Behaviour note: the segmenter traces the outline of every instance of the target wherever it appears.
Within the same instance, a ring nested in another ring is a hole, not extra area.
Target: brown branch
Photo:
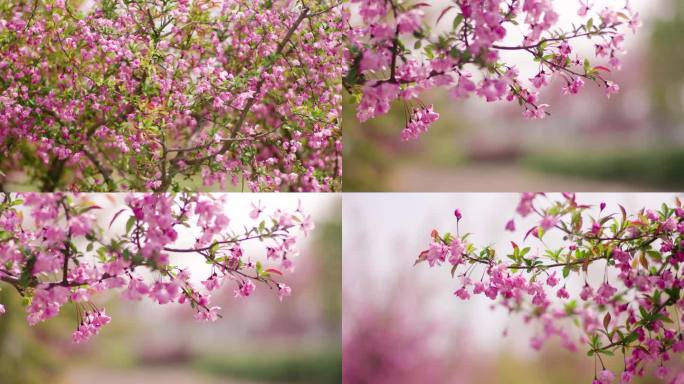
[[[282,237],[286,234],[274,233],[276,232],[268,234],[262,234],[233,239],[229,240],[219,241],[213,242],[212,245],[200,248],[182,249],[164,247],[163,250],[169,252],[184,253],[201,252],[206,251],[210,249],[216,245],[236,244],[245,241],[256,239],[266,238],[271,237]]]
[[[221,139],[220,142],[238,142],[251,141],[267,136],[276,131],[276,129],[272,129],[272,130],[253,135],[251,136],[236,138]],[[173,148],[167,149],[167,153],[178,152],[188,152],[198,150],[205,149],[209,147],[215,143],[211,142],[192,147],[184,148]]]
[[[116,191],[116,186],[111,176],[111,171],[105,168],[94,155],[84,148],[80,151],[85,154],[85,155],[96,168],[101,175],[102,175],[109,190],[110,191]]]
[[[564,37],[548,38],[541,39],[538,43],[529,45],[513,46],[507,46],[493,45],[490,47],[494,49],[505,50],[522,50],[537,49],[542,45],[548,42],[552,42],[565,41],[577,38],[583,37],[598,36],[602,36],[611,33],[607,31],[587,32],[579,34],[577,30],[573,35]],[[607,28],[613,28],[612,26]]]
[[[0,280],[10,284],[16,286],[19,284],[19,279],[7,271],[3,269],[0,269]]]
[[[41,192],[51,192],[55,191],[64,172],[66,161],[65,159],[59,159],[55,157],[51,161],[48,169],[42,180]]]

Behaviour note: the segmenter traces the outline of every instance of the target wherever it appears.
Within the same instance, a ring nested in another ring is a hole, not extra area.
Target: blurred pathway
[[[451,168],[428,168],[416,166],[404,166],[397,170],[391,177],[389,186],[392,191],[421,192],[508,192],[525,191],[535,191],[558,192],[562,191],[583,192],[647,192],[654,189],[619,182],[585,179],[568,176],[540,173],[525,169],[517,165],[493,164],[482,164]]]
[[[256,382],[225,378],[221,378],[205,375],[199,372],[184,368],[165,367],[122,369],[117,369],[97,367],[77,366],[70,369],[66,374],[62,383],[65,384],[120,384],[124,383],[165,384],[173,383],[174,384],[266,384],[262,382]]]

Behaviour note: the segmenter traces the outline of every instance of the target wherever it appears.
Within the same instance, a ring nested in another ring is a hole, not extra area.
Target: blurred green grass
[[[582,153],[546,153],[527,155],[521,160],[521,164],[530,169],[548,173],[562,174],[594,179],[617,180],[655,188],[677,189],[684,187],[684,149],[677,148],[626,150],[618,152]]]
[[[287,353],[255,353],[200,356],[194,360],[193,366],[201,372],[219,376],[269,382],[308,384],[329,383],[340,383],[342,375],[341,352],[338,347],[333,346],[325,349]]]
[[[6,313],[0,316],[0,384],[36,384],[49,383],[50,379],[60,374],[63,369],[63,356],[55,353],[54,337],[55,329],[59,329],[58,325],[48,324],[41,324],[33,329],[26,326],[25,313],[21,303],[21,297],[8,286],[0,283],[0,303],[5,305]]]

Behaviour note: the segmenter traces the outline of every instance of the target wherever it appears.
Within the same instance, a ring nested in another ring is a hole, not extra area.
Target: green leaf
[[[669,295],[670,299],[670,300],[675,302],[679,300],[680,299],[681,289],[679,288],[673,288],[671,289],[666,289],[665,292]]]
[[[256,270],[257,276],[261,276],[263,272],[263,267],[260,261],[257,261],[256,264]]]
[[[562,270],[562,274],[563,278],[567,278],[569,276],[571,269],[569,265],[566,265]]]
[[[25,288],[29,287],[33,273],[33,269],[35,264],[37,260],[35,256],[27,251],[22,251],[27,257],[27,261],[23,269],[19,278],[19,284]]]
[[[464,14],[459,14],[454,20],[453,24],[453,28],[454,30],[458,29],[458,28],[464,20],[465,19],[463,15]]]
[[[209,249],[210,254],[212,258],[216,255],[216,251],[217,252],[219,247],[219,243],[218,242],[214,242]]]
[[[135,224],[136,220],[134,216],[131,216],[128,220],[126,224],[126,234],[128,234],[132,231],[131,230]]]
[[[96,252],[100,260],[103,261],[106,259],[106,248],[104,247],[99,247]],[[124,260],[128,260],[126,257],[127,253],[125,251],[124,253]]]
[[[523,248],[520,252],[520,257],[524,257],[527,253],[529,253],[531,249],[530,247],[527,247]]]
[[[435,55],[433,49],[431,45],[429,45],[424,48],[424,50],[425,54],[428,59],[433,59]]]
[[[574,314],[577,304],[576,300],[571,300],[571,301],[565,304],[565,308],[564,308],[567,315],[570,315]]]
[[[0,230],[0,241],[3,241],[11,238],[12,236],[13,235],[9,232]]]
[[[443,237],[443,241],[446,245],[450,245],[453,240],[453,236],[450,232],[446,232]]]
[[[622,343],[623,345],[627,345],[634,341],[638,338],[638,335],[636,333],[632,332],[626,337],[622,339]]]

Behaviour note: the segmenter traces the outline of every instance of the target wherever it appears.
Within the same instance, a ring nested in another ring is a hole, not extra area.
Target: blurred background
[[[312,215],[316,227],[307,238],[301,236],[299,244],[300,254],[295,260],[296,270],[284,280],[293,290],[292,296],[281,303],[273,292],[258,284],[254,296],[247,300],[234,299],[232,284],[226,284],[221,292],[213,295],[214,303],[221,306],[223,318],[214,323],[201,323],[193,320],[190,307],[172,304],[162,306],[145,299],[139,302],[131,302],[120,299],[115,295],[97,297],[95,301],[100,307],[105,306],[112,319],[99,336],[92,338],[90,342],[78,345],[72,344],[71,335],[77,324],[74,305],[66,304],[58,317],[31,328],[27,325],[20,297],[10,286],[0,284],[0,302],[6,306],[7,313],[0,317],[0,384],[58,383],[62,384],[167,383],[196,384],[339,383],[341,379],[340,327],[341,319],[341,197],[335,194],[235,194],[228,196],[225,210],[231,219],[231,227],[240,229],[246,221],[251,202],[261,201],[267,208],[295,209],[300,200],[304,210]],[[123,194],[99,194],[92,197],[105,209],[100,210],[100,223],[106,226],[121,205]],[[194,281],[205,279],[207,265],[174,256],[172,262],[189,267]],[[180,233],[179,242],[192,242],[192,235]],[[119,218],[113,228],[124,225],[126,220]],[[250,246],[244,248],[249,255]]]
[[[627,33],[623,70],[609,75],[622,87],[622,94],[607,100],[602,90],[588,83],[580,96],[571,97],[561,96],[562,83],[558,79],[539,96],[550,105],[552,115],[541,121],[523,121],[521,109],[514,103],[487,103],[479,99],[453,100],[443,91],[426,94],[420,99],[427,104],[433,103],[441,118],[418,141],[402,142],[399,135],[405,124],[403,106],[397,102],[390,114],[360,124],[355,116],[355,110],[348,97],[344,109],[344,191],[522,191],[526,190],[621,191],[678,190],[684,186],[684,51],[684,0],[630,0],[632,7],[640,12],[644,24],[637,34]],[[576,16],[579,2],[573,1],[554,1],[561,14],[560,25],[568,25]],[[526,56],[501,54],[524,75],[532,72]],[[434,20],[448,0],[430,0]],[[591,4],[619,7],[624,1],[596,0]],[[578,46],[579,52],[593,54],[593,46],[584,43]],[[519,42],[519,36],[511,32],[511,43]]]
[[[463,214],[459,229],[461,234],[473,233],[469,240],[478,246],[493,245],[499,253],[510,249],[509,240],[514,240],[520,245],[526,231],[536,223],[530,216],[525,220],[516,219],[517,233],[504,231],[505,223],[512,217],[519,198],[517,194],[406,194],[346,194],[343,208],[343,318],[342,322],[343,364],[343,382],[351,384],[380,383],[404,384],[415,383],[541,384],[545,383],[564,384],[591,383],[594,377],[594,359],[586,356],[583,344],[575,354],[563,349],[557,339],[552,339],[538,352],[530,347],[530,338],[538,329],[523,322],[522,316],[508,314],[504,309],[492,307],[492,301],[483,296],[474,296],[466,303],[452,294],[461,284],[450,276],[448,267],[430,269],[425,263],[413,266],[420,252],[428,247],[432,228],[442,233],[457,231],[453,210],[459,208]],[[619,212],[617,204],[623,204],[629,213],[644,207],[658,209],[663,202],[673,204],[674,194],[579,194],[577,201],[595,205],[606,201],[608,211]],[[603,277],[603,265],[593,264],[589,269],[589,283],[598,285]],[[577,296],[584,282],[570,278],[567,287],[572,296]],[[559,234],[549,231],[543,239],[551,249],[561,241]],[[606,364],[617,373],[625,366],[618,353]],[[537,239],[526,242],[533,252],[543,247]],[[643,379],[635,383],[656,383],[662,381]],[[681,356],[673,357],[674,363],[682,367]],[[575,334],[571,325],[568,332]]]

